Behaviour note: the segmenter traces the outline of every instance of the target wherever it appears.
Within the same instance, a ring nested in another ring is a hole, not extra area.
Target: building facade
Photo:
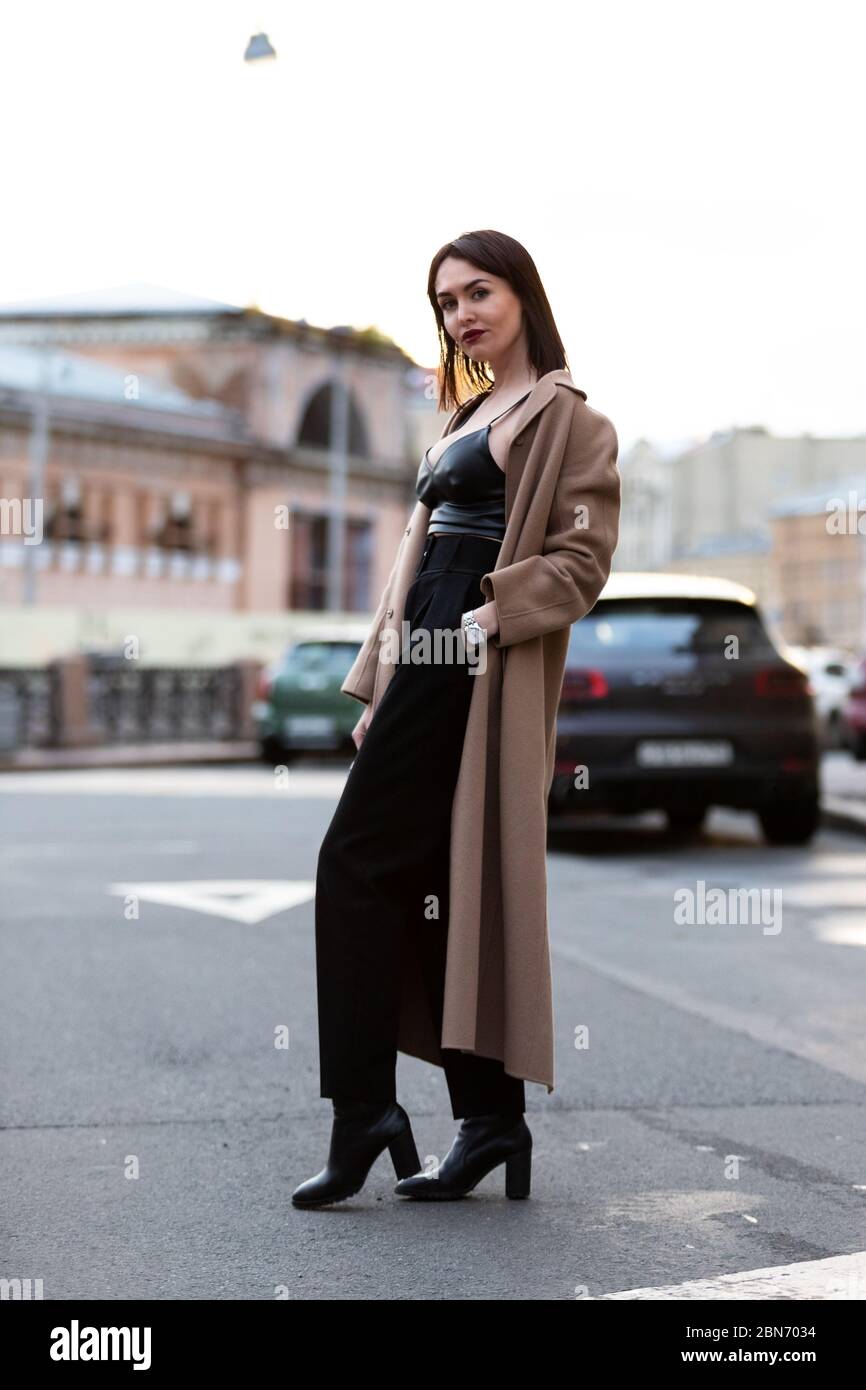
[[[866,656],[866,471],[843,476],[817,491],[783,499],[770,515],[773,534],[771,585],[773,600],[786,640],[795,645],[821,645],[844,650],[857,657]]]
[[[806,628],[827,634],[819,640],[866,645],[862,595],[863,567],[858,553],[864,538],[851,534],[846,541],[832,538],[825,529],[826,503],[841,491],[840,479],[866,465],[866,437],[822,438],[807,434],[793,437],[774,436],[761,426],[713,433],[708,439],[662,451],[643,439],[624,454],[620,462],[623,484],[623,515],[614,567],[717,575],[751,587],[775,630],[789,642],[803,642]]]
[[[0,605],[113,607],[195,613],[368,613],[379,597],[410,508],[419,455],[439,432],[431,379],[396,346],[373,330],[323,329],[245,308],[136,285],[132,288],[0,310]],[[41,537],[25,533],[28,509],[41,502]]]

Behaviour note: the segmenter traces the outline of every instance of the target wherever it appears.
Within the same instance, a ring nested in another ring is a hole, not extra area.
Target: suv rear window
[[[749,606],[735,601],[660,597],[654,598],[600,600],[590,613],[572,626],[567,658],[569,662],[606,654],[641,652],[674,655],[696,652],[724,652],[724,642],[732,633],[738,637],[740,654],[774,651],[773,646],[757,612]]]

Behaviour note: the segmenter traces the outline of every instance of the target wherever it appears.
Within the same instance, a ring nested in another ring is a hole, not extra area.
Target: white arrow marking
[[[142,900],[218,916],[250,924],[260,922],[275,914],[313,899],[315,895],[315,880],[213,880],[151,883],[112,883],[107,890],[110,894],[121,896],[133,895]]]

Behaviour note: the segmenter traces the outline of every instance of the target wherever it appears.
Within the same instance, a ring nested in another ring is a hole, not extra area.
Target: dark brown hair
[[[462,235],[440,248],[432,259],[428,279],[428,296],[435,315],[440,346],[439,383],[439,410],[452,410],[462,403],[465,387],[473,395],[494,385],[485,365],[472,359],[446,331],[441,307],[436,297],[436,278],[442,262],[450,256],[464,259],[480,269],[506,280],[521,301],[530,363],[539,377],[558,369],[570,370],[549,302],[534,261],[522,244],[506,234],[492,230],[477,230]]]

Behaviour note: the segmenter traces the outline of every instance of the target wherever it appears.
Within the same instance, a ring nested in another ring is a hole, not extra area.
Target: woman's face
[[[447,257],[440,266],[435,284],[436,296],[443,316],[445,329],[462,351],[477,362],[494,362],[506,359],[520,339],[523,326],[522,304],[507,281],[460,258]]]

